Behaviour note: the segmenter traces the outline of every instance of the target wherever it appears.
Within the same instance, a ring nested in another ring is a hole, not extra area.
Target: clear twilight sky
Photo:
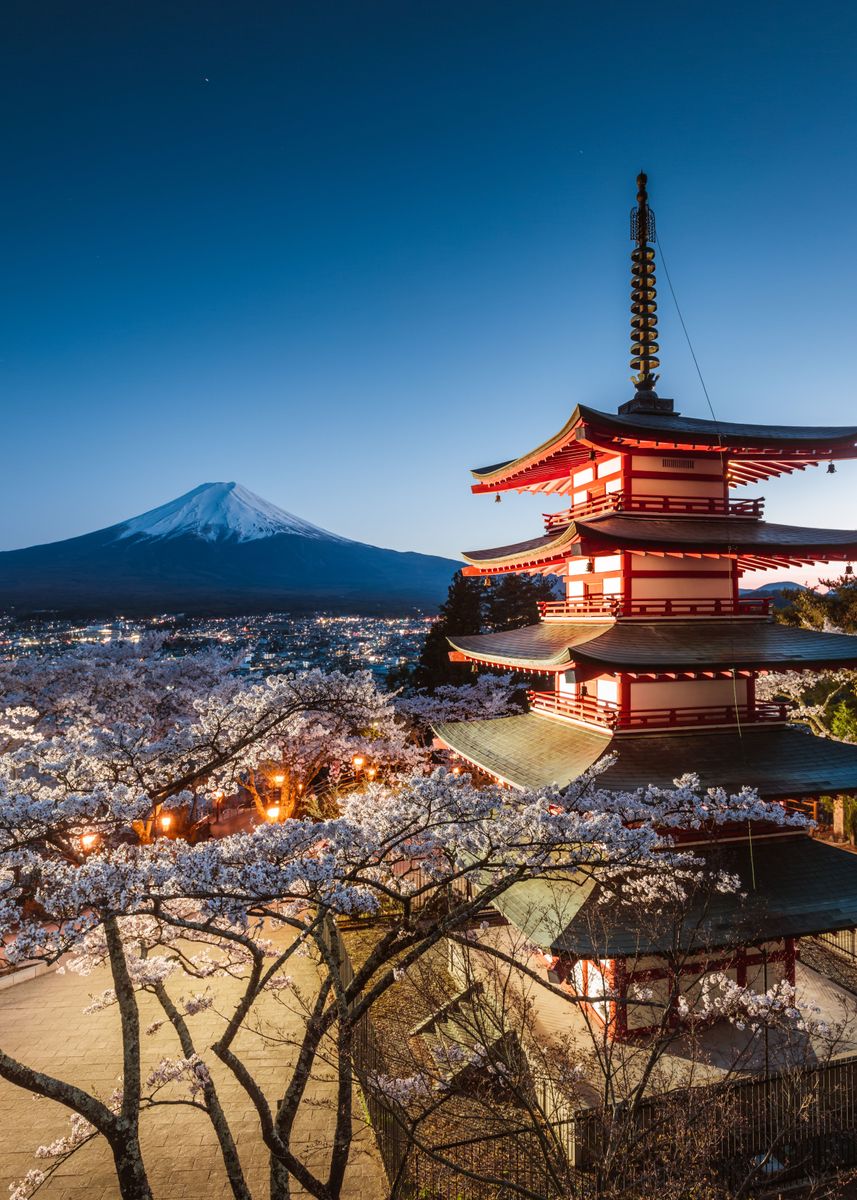
[[[293,2],[9,0],[0,19],[0,109],[3,179],[0,194],[0,379],[3,400],[0,549],[66,538],[131,517],[206,481],[236,479],[268,499],[340,534],[385,546],[447,554],[538,534],[545,498],[470,496],[468,468],[521,454],[557,430],[578,401],[612,410],[629,396],[629,214],[638,170],[645,168],[663,249],[717,415],[724,420],[843,424],[857,421],[857,66],[857,7],[839,0],[637,4],[480,0]],[[857,464],[842,464],[835,476],[812,470],[739,493],[767,495],[770,520],[857,527]],[[661,393],[687,415],[709,415],[659,262]]]

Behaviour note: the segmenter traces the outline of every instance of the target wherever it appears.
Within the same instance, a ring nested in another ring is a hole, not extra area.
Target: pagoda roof
[[[667,517],[608,513],[591,519],[573,521],[560,531],[500,547],[463,552],[464,560],[481,572],[500,572],[521,569],[547,570],[571,557],[583,557],[625,549],[656,553],[721,554],[739,557],[745,570],[787,564],[857,557],[857,530],[808,528],[720,517]]]
[[[682,919],[681,946],[729,948],[763,940],[807,936],[857,925],[857,855],[802,834],[777,836],[693,848],[709,869],[725,871],[741,880],[739,892],[721,893],[708,889],[690,901]],[[493,902],[505,917],[538,946],[553,953],[597,958],[666,952],[674,947],[674,927],[662,912],[623,902],[582,871],[578,876],[523,881],[513,885]]]
[[[544,485],[570,474],[572,470],[589,460],[591,450],[622,452],[637,449],[666,449],[721,453],[734,464],[734,482],[743,482],[791,471],[795,466],[833,458],[857,457],[857,426],[799,426],[744,424],[684,417],[676,413],[607,413],[579,404],[560,431],[536,448],[516,458],[473,470],[475,493],[513,488],[541,491]]]
[[[796,628],[765,620],[700,620],[620,621],[611,624],[546,622],[504,632],[447,638],[452,647],[473,660],[525,670],[562,672],[575,662],[640,673],[727,667],[748,669],[816,667],[857,664],[857,636]]]
[[[599,776],[599,786],[615,790],[631,790],[650,784],[667,788],[690,770],[699,775],[703,786],[721,786],[734,792],[746,785],[756,788],[763,797],[774,799],[857,792],[857,746],[815,736],[797,725],[750,729],[740,733],[731,730],[649,733],[615,737],[533,712],[509,717],[437,724],[434,734],[459,756],[502,781],[521,789],[568,785],[605,754],[615,752],[617,758]]]

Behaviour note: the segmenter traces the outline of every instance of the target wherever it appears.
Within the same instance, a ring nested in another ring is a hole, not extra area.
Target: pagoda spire
[[[635,385],[634,409],[639,410],[642,402],[660,408],[654,386],[659,377],[654,373],[659,364],[658,354],[657,312],[654,263],[655,251],[650,242],[655,239],[655,216],[648,203],[647,176],[642,171],[637,177],[637,203],[630,214],[630,235],[635,244],[632,254],[632,318],[631,367],[637,373],[631,377]]]

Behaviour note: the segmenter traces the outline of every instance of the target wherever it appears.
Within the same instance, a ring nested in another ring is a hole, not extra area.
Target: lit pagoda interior
[[[761,672],[857,667],[857,637],[788,627],[774,622],[768,601],[740,595],[742,578],[767,569],[846,563],[857,556],[857,530],[789,527],[764,521],[763,501],[738,491],[766,479],[857,456],[857,427],[790,427],[731,423],[685,417],[655,391],[658,347],[653,215],[642,174],[632,219],[632,364],[635,395],[613,414],[578,405],[561,431],[529,453],[473,472],[475,493],[532,492],[568,496],[568,508],[544,517],[544,532],[524,542],[465,553],[467,574],[487,578],[509,572],[551,574],[563,580],[565,597],[542,605],[542,621],[525,629],[450,639],[452,659],[533,673],[543,680],[524,715],[439,725],[435,731],[442,744],[487,775],[517,789],[569,783],[604,756],[616,757],[598,779],[601,786],[623,790],[651,784],[666,787],[691,770],[708,786],[755,787],[764,798],[804,807],[821,795],[857,793],[857,746],[817,737],[790,720],[787,706],[756,700],[756,680]],[[805,835],[768,828],[733,830],[727,866],[748,881],[749,898],[739,913],[735,900],[721,897],[711,918],[723,932],[708,941],[738,982],[753,982],[764,964],[765,979],[791,978],[799,937],[857,925],[857,858]],[[584,913],[592,895],[560,931],[539,923],[539,883],[502,896],[497,906],[545,950],[556,977],[592,993],[592,970],[614,990],[629,986],[632,957],[650,982],[659,978],[657,935],[646,944],[618,918],[596,946]],[[619,1036],[645,1028],[645,1018],[623,1003],[609,1013]],[[607,1020],[607,1004],[593,1010]],[[751,923],[755,948],[746,944]]]

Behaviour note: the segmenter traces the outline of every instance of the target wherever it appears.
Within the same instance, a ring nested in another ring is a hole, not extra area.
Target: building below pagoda
[[[529,711],[521,715],[438,725],[435,735],[458,757],[500,783],[522,789],[568,784],[607,758],[597,785],[622,792],[652,785],[667,788],[691,770],[705,785],[735,791],[750,785],[765,799],[808,810],[820,796],[857,794],[857,746],[817,737],[789,719],[788,706],[757,699],[756,679],[768,672],[857,668],[857,637],[775,624],[767,601],[742,596],[741,583],[750,573],[849,561],[857,555],[857,530],[792,527],[765,521],[763,498],[739,491],[767,479],[857,456],[857,427],[797,427],[731,423],[685,417],[654,391],[658,358],[651,216],[643,176],[633,217],[632,353],[636,394],[614,414],[579,405],[560,432],[527,454],[474,472],[474,493],[530,492],[566,496],[567,508],[544,516],[544,532],[523,542],[465,553],[465,573],[486,579],[509,572],[556,575],[563,583],[564,597],[543,605],[540,622],[524,629],[449,639],[453,660],[529,673],[544,682],[529,694]],[[746,898],[720,895],[689,921],[701,938],[698,958],[686,963],[689,986],[708,970],[724,970],[739,983],[793,981],[799,938],[857,926],[857,858],[802,833],[765,826],[728,830],[716,845],[697,842],[693,848],[741,878]],[[620,1036],[644,1030],[647,1021],[629,1000],[629,989],[642,981],[669,994],[671,969],[656,918],[632,924],[591,888],[570,879],[563,921],[557,922],[557,882],[519,884],[496,902],[503,915],[545,953],[553,978],[580,995],[620,996],[592,1008]]]

